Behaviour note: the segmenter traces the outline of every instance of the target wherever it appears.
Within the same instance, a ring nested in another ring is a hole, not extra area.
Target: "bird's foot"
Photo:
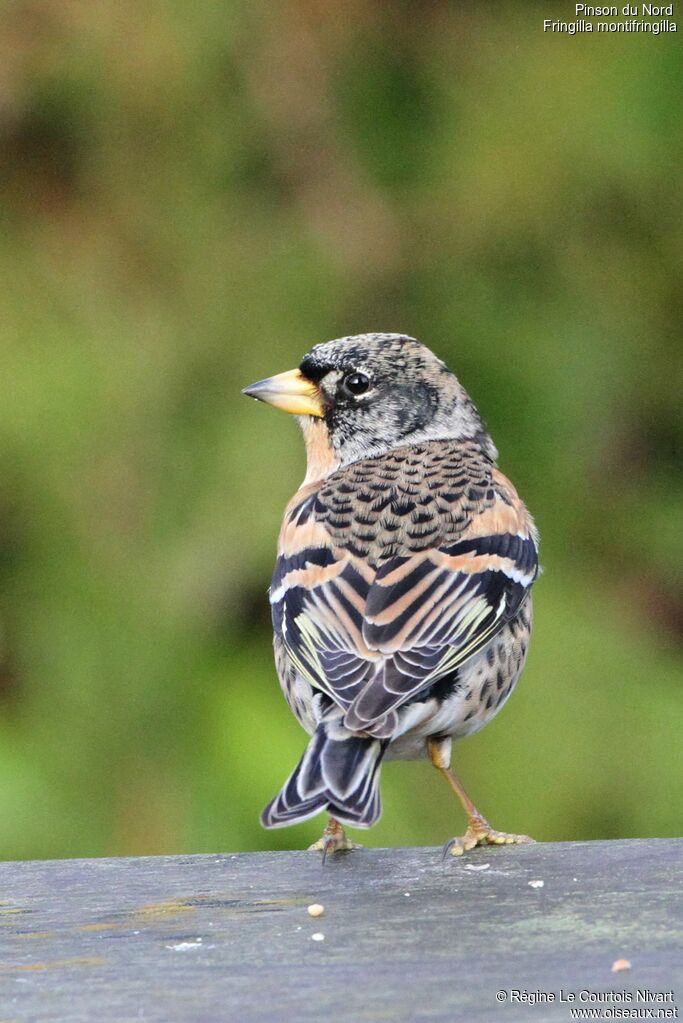
[[[534,843],[533,839],[525,835],[512,834],[495,830],[481,815],[473,815],[469,818],[467,830],[463,836],[450,839],[444,846],[443,853],[444,860],[449,853],[454,856],[460,856],[480,845],[494,845],[525,844]]]
[[[331,818],[324,830],[322,837],[316,842],[309,847],[309,851],[319,851],[323,853],[322,862],[324,863],[328,855],[339,852],[363,848],[359,844],[351,842],[347,836],[341,824],[336,820]]]

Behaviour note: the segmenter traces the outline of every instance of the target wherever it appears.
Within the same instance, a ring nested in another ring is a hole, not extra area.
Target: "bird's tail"
[[[354,734],[341,726],[339,718],[320,721],[300,762],[277,796],[270,802],[261,815],[261,822],[265,828],[283,827],[303,821],[325,810],[338,821],[356,827],[366,828],[376,823],[382,813],[379,789],[379,769],[388,741]]]

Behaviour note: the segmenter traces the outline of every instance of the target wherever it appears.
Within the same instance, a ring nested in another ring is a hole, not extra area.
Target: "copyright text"
[[[497,1002],[531,1006],[549,1003],[566,1004],[569,1008],[569,1019],[619,1020],[678,1019],[679,1013],[673,989],[657,990],[645,988],[630,990],[592,990],[588,989],[549,991],[538,989],[500,989],[495,996]]]

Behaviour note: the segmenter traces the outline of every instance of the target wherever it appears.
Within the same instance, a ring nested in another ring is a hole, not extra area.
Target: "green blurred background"
[[[13,0],[0,16],[0,181],[2,302],[0,358],[0,856],[20,858],[299,847],[317,838],[323,818],[286,831],[262,832],[257,815],[291,770],[306,741],[279,692],[272,661],[266,592],[282,508],[303,475],[303,449],[295,421],[240,397],[240,386],[294,365],[314,342],[363,331],[404,331],[428,343],[454,368],[489,422],[502,461],[540,523],[545,571],[536,588],[536,628],[525,678],[507,708],[484,732],[457,747],[454,763],[493,824],[548,840],[682,834],[683,695],[679,654],[680,476],[676,476],[681,382],[676,370],[683,305],[682,53],[678,35],[543,35],[542,18],[574,16],[570,3],[250,2]],[[436,844],[462,830],[463,816],[445,785],[427,764],[388,764],[383,775],[384,817],[362,840],[370,844]]]

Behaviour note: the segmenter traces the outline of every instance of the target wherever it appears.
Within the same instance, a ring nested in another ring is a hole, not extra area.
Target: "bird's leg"
[[[444,846],[444,857],[449,853],[459,856],[479,845],[491,844],[496,845],[530,843],[535,841],[526,835],[511,834],[494,830],[476,807],[465,791],[460,781],[450,768],[451,740],[447,739],[428,739],[428,749],[431,762],[443,775],[459,799],[468,817],[468,826],[464,836],[450,839]]]
[[[321,837],[322,838],[308,848],[312,851],[322,851],[323,855],[322,859],[324,863],[328,854],[361,848],[362,846],[352,842],[347,837],[342,825],[335,818],[330,817]]]

